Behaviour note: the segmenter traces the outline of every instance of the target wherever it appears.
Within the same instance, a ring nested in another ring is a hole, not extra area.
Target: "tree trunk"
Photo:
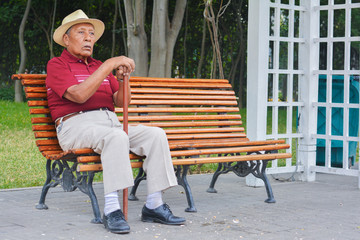
[[[183,75],[185,79],[187,76],[187,48],[186,43],[187,35],[188,29],[187,31],[188,21],[188,9],[186,6],[185,19],[185,24],[184,28],[185,28],[183,44],[184,61],[183,62]]]
[[[118,7],[121,23],[121,29],[122,37],[124,48],[125,55],[128,56],[128,49],[126,43],[125,27],[123,15],[121,8],[120,0],[116,0],[118,3]]]
[[[146,6],[146,2],[142,0],[124,0],[125,8],[127,23],[127,28],[128,36],[127,40],[128,48],[128,56],[134,60],[136,64],[136,68],[134,74],[136,76],[148,76],[148,55],[147,38],[144,27],[145,15]]]
[[[164,77],[171,77],[171,71],[173,55],[173,52],[177,37],[181,27],[184,15],[187,0],[177,0],[171,24],[168,15],[168,0],[160,0],[158,1],[154,1],[153,10],[152,28],[151,41],[151,60],[149,72],[149,76]]]
[[[204,17],[203,22],[203,32],[202,36],[201,51],[200,58],[198,63],[197,74],[197,78],[201,78],[201,71],[204,60],[205,47],[206,33],[206,20]]]
[[[25,69],[26,59],[26,51],[24,41],[24,32],[26,23],[30,9],[31,5],[31,0],[28,0],[24,15],[23,16],[19,29],[19,38],[20,52],[21,58],[18,73],[24,73]],[[23,101],[22,92],[22,88],[21,83],[18,79],[15,83],[15,102],[21,102]]]
[[[166,29],[167,31],[166,24],[168,12],[168,0],[158,0],[153,3],[152,27],[151,38],[151,60],[149,72],[149,77],[165,77],[166,63],[167,38]]]
[[[124,0],[127,23],[128,37],[128,45],[129,57],[135,60],[136,68],[134,75],[139,76],[146,76],[167,77],[171,77],[171,70],[173,55],[173,51],[179,31],[181,27],[187,0],[177,0],[171,24],[168,17],[168,0],[158,0],[153,2],[152,30],[151,35],[151,61],[149,71],[148,68],[148,56],[147,37],[144,29],[145,13],[146,1],[140,0]]]
[[[52,36],[54,31],[55,19],[56,15],[57,1],[58,0],[55,0],[54,3],[53,17],[51,25],[51,29],[50,34]],[[50,36],[51,40],[50,41],[50,59],[51,59],[55,56],[54,53],[53,48],[54,42]]]
[[[115,53],[115,48],[116,44],[115,46],[116,40],[116,26],[117,18],[118,8],[117,4],[118,6],[118,2],[119,1],[115,0],[115,9],[113,21],[112,36],[112,44],[111,57],[114,57]]]
[[[246,83],[245,79],[246,63],[246,43],[246,39],[242,39],[242,44],[240,47],[241,51],[240,55],[241,55],[240,59],[240,63],[239,83],[239,90],[238,94],[239,98],[239,108],[243,108],[245,104],[244,103],[246,99],[246,88],[245,83]]]

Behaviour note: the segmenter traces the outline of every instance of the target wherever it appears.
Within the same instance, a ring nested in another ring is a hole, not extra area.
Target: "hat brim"
[[[100,20],[96,19],[87,19],[83,18],[85,19],[79,19],[69,22],[58,27],[55,31],[53,35],[53,38],[55,42],[64,47],[65,47],[65,44],[63,40],[63,36],[69,28],[77,24],[82,23],[89,23],[93,25],[95,30],[95,41],[97,41],[102,35],[104,33],[105,27],[104,23]]]

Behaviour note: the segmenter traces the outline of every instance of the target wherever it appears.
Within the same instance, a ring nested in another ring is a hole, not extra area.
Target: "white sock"
[[[147,198],[146,203],[146,207],[149,209],[154,209],[162,205],[163,204],[162,197],[162,192],[160,191],[148,195]]]
[[[118,192],[116,191],[110,193],[105,195],[105,202],[104,213],[106,216],[112,212],[117,211],[115,210],[121,209],[118,197]]]

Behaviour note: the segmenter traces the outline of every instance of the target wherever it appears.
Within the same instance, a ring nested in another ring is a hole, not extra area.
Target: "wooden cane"
[[[129,79],[128,75],[123,75],[123,129],[128,135],[128,95],[129,97],[128,89]],[[126,189],[123,189],[123,211],[126,221],[128,218],[128,188],[124,188]]]

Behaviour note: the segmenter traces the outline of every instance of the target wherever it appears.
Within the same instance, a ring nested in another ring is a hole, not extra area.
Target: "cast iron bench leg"
[[[181,166],[177,166],[176,170],[176,174],[178,182],[178,184],[182,186],[184,189],[186,194],[187,200],[189,207],[184,210],[187,212],[197,212],[197,210],[194,204],[194,202],[192,194],[191,189],[187,180],[187,174],[189,167],[189,165],[183,165]],[[182,169],[182,175],[181,172],[181,167]]]
[[[264,201],[267,203],[275,203],[276,201],[273,194],[271,185],[267,177],[266,172],[267,163],[272,160],[258,160],[256,161],[249,161],[249,164],[245,162],[239,162],[233,166],[232,163],[219,163],[218,167],[216,171],[213,175],[210,185],[207,192],[212,193],[217,193],[216,188],[215,190],[214,186],[219,176],[219,175],[233,171],[237,175],[241,177],[246,177],[251,172],[254,176],[263,180],[267,193],[268,198]],[[262,154],[259,152],[252,153],[248,153],[248,155],[253,154]],[[272,154],[278,151],[271,151]]]
[[[223,164],[222,163],[218,163],[218,165],[217,169],[213,175],[209,188],[207,190],[208,193],[217,193],[217,191],[214,187],[216,182],[218,178],[223,172],[221,170],[223,166]]]
[[[134,181],[134,185],[131,189],[131,191],[128,197],[128,200],[132,201],[136,201],[140,200],[136,197],[136,192],[139,185],[142,180],[146,180],[146,174],[143,169],[142,167],[140,168],[139,169],[139,174],[138,172],[137,176]]]
[[[95,219],[91,220],[91,223],[99,224],[103,224],[100,211],[97,199],[93,188],[93,184],[94,172],[89,172],[87,187],[88,189],[88,193],[87,193],[91,201],[93,211]]]
[[[49,189],[52,185],[51,180],[52,180],[51,175],[51,169],[50,171],[51,164],[51,160],[47,160],[46,166],[46,170],[47,176],[44,186],[43,186],[39,202],[36,206],[36,209],[43,210],[47,210],[48,208],[48,207],[45,203],[45,199]]]
[[[275,203],[276,201],[274,197],[271,185],[268,179],[265,171],[266,171],[267,164],[269,160],[262,160],[261,173],[259,176],[253,176],[261,178],[264,182],[268,197],[265,201],[267,203]]]

